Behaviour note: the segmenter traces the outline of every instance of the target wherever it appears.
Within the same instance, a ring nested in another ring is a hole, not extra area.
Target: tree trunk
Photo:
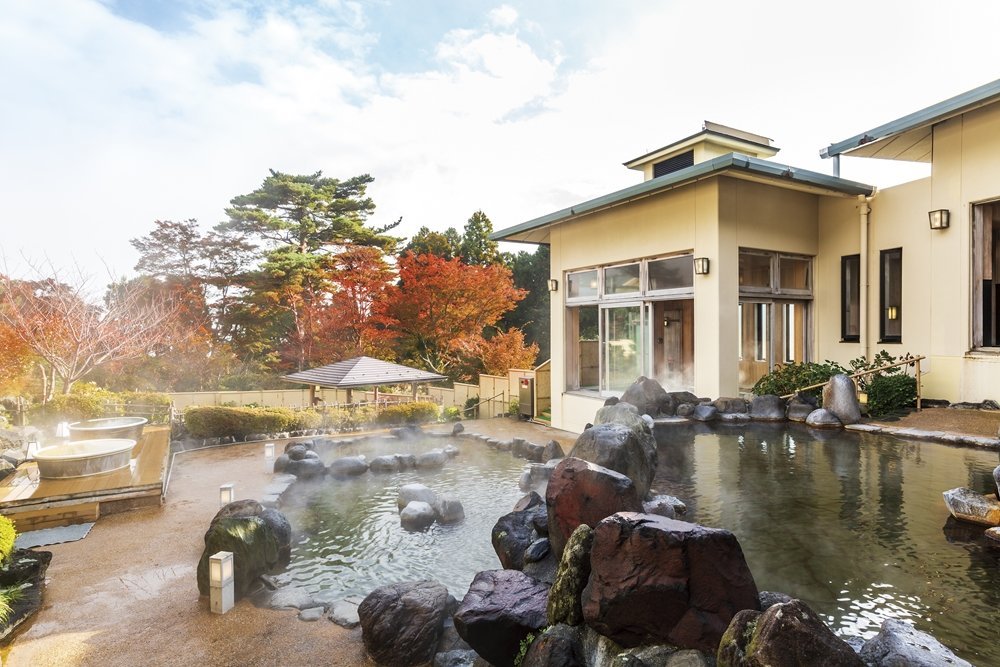
[[[40,372],[42,383],[42,391],[41,393],[43,405],[52,400],[53,385],[49,383],[49,378],[44,365],[41,362],[37,362],[37,366]]]

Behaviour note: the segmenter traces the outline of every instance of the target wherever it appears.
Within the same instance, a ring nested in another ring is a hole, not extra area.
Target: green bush
[[[868,407],[869,415],[873,417],[880,417],[913,404],[916,399],[916,379],[911,376],[901,373],[890,375],[876,375],[868,382]]]
[[[520,417],[520,412],[519,399],[513,397],[508,404],[508,415],[512,417]]]
[[[12,520],[5,516],[0,515],[0,564],[6,564],[9,560],[14,548],[17,532]]]
[[[459,407],[455,406],[450,406],[443,409],[442,415],[443,421],[459,421],[462,415],[462,411]]]
[[[389,426],[424,423],[437,420],[439,409],[435,403],[429,402],[413,402],[389,406],[379,412],[376,418],[376,424],[383,426]]]
[[[479,400],[479,396],[471,396],[465,401],[463,411],[463,416],[468,419],[473,419],[478,418],[479,410],[478,404]]]
[[[368,405],[349,409],[343,408],[330,408],[323,411],[321,425],[326,428],[331,428],[341,432],[352,432],[374,422],[376,412],[374,408]]]
[[[166,423],[169,417],[169,409],[171,405],[171,398],[166,394],[155,392],[129,392],[120,392],[117,396],[117,402],[125,406],[125,412],[130,416],[139,416],[147,418],[150,423],[160,424]]]
[[[780,396],[791,394],[804,387],[825,382],[835,375],[848,373],[839,363],[827,360],[823,363],[810,362],[783,364],[777,364],[774,370],[760,378],[752,389],[752,393],[757,396],[771,394]],[[803,393],[819,398],[822,393],[822,388],[818,388]]]
[[[318,427],[322,421],[322,416],[312,410],[296,411],[286,408],[272,407],[268,408],[206,407],[191,406],[185,412],[185,423],[190,434],[197,438],[228,437],[245,438],[248,434],[261,433],[277,433]]]

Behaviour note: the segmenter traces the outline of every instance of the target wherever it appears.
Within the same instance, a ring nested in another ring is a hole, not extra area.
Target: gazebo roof
[[[431,382],[448,379],[445,376],[364,356],[362,356],[287,375],[282,378],[287,381],[330,388],[348,388],[394,384],[405,384]]]

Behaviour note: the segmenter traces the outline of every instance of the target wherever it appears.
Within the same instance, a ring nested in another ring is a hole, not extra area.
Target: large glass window
[[[612,392],[623,392],[644,372],[644,346],[645,334],[643,324],[642,306],[637,305],[619,307],[603,308],[604,335],[602,337],[602,348],[604,367],[604,380],[602,389]]]
[[[599,308],[595,304],[568,308],[567,313],[568,348],[567,363],[567,389],[598,391],[600,386],[599,335]]]
[[[860,338],[860,255],[843,256],[841,262],[841,338],[843,342],[858,342]]]
[[[649,261],[647,265],[647,273],[648,291],[653,292],[662,292],[667,290],[688,289],[693,288],[693,255],[688,255]]]
[[[594,269],[590,270],[568,273],[566,278],[567,288],[567,299],[595,298],[599,295],[598,286],[598,271]]]
[[[972,266],[973,280],[972,287],[972,343],[975,348],[993,348],[1000,347],[1000,202],[993,202],[973,206]]]
[[[641,288],[640,277],[640,263],[604,268],[604,294],[609,296],[624,295],[634,295],[639,293]]]
[[[772,258],[771,254],[741,251],[739,255],[739,285],[741,289],[755,288],[771,290],[772,285],[772,278],[771,274]]]
[[[901,343],[902,317],[902,248],[881,251],[880,256],[881,297],[880,342],[887,343]]]

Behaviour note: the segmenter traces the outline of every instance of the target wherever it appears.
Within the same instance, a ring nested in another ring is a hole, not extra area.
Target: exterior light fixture
[[[710,261],[709,258],[704,257],[694,258],[694,273],[698,275],[705,275],[709,274]]]
[[[265,443],[264,448],[264,466],[266,474],[274,471],[275,449],[275,443]]]
[[[38,442],[35,438],[31,438],[27,443],[25,453],[25,460],[34,460],[37,453],[40,447]]]
[[[234,606],[234,570],[233,553],[224,551],[220,551],[209,557],[210,610],[214,613],[225,614]]]
[[[898,311],[896,306],[888,306],[887,309],[887,319],[892,320],[896,320],[898,317]]]
[[[220,507],[227,505],[235,500],[234,485],[233,483],[228,483],[220,486],[219,491]]]
[[[55,434],[56,437],[62,439],[69,439],[70,437],[69,422],[60,422],[57,426]]]
[[[940,230],[949,228],[950,224],[950,211],[947,209],[941,209],[928,212],[930,229]]]
[[[551,292],[556,292],[558,289],[558,280],[554,279],[548,279],[548,290]]]

